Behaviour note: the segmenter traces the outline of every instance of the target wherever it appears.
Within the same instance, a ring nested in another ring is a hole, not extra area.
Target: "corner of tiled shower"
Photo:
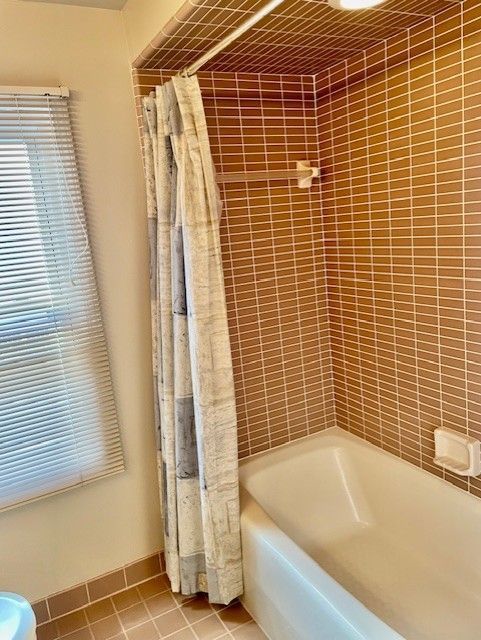
[[[476,285],[468,286],[459,274],[470,273],[475,284],[476,199],[476,67],[479,57],[476,35],[480,19],[479,3],[469,0],[451,5],[439,13],[313,76],[200,72],[215,165],[220,172],[290,168],[295,160],[307,159],[322,165],[319,185],[303,192],[293,183],[222,185],[224,208],[221,232],[239,421],[239,453],[243,457],[335,425],[345,429],[480,497],[481,483],[476,479],[466,480],[435,467],[432,433],[439,424],[477,435],[478,411],[474,393],[478,379],[475,364],[477,349],[469,311],[477,302]],[[157,69],[140,69],[133,74],[137,98],[170,73]],[[449,229],[456,233],[464,222],[463,240],[471,244],[465,256],[449,240]],[[462,309],[455,300],[461,283],[465,299]]]
[[[219,172],[291,168],[294,161],[306,158],[321,165],[321,180],[309,190],[299,190],[294,183],[225,184],[221,188],[224,205],[221,233],[239,422],[239,454],[244,457],[336,425],[479,496],[481,485],[477,479],[467,481],[435,467],[432,432],[438,424],[475,433],[478,413],[472,392],[477,380],[473,365],[463,364],[476,354],[476,340],[467,340],[466,322],[456,327],[455,290],[470,258],[470,273],[476,278],[474,258],[457,255],[457,247],[448,245],[449,220],[458,225],[470,213],[474,225],[464,232],[470,243],[475,243],[475,212],[468,212],[467,200],[475,197],[475,183],[467,177],[475,172],[475,160],[463,160],[464,138],[476,136],[474,126],[462,120],[477,91],[473,76],[477,58],[476,26],[479,22],[479,4],[469,1],[454,5],[408,29],[314,75],[297,76],[272,74],[199,72],[214,159]],[[155,68],[134,71],[136,99],[172,73]],[[422,160],[421,134],[428,153],[452,154],[451,167],[447,158]],[[466,306],[477,304],[475,286],[470,289]],[[464,81],[463,95],[459,95],[461,77]],[[452,374],[440,373],[447,365]]]

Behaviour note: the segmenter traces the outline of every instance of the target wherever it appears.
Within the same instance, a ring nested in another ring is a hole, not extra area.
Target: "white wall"
[[[124,23],[128,43],[130,60],[133,61],[154,38],[181,7],[185,4],[185,0],[127,0],[122,11],[122,15]]]
[[[127,47],[120,12],[62,5],[0,0],[0,85],[66,85],[71,89],[86,205],[104,312],[127,467],[125,473],[0,514],[0,590],[16,591],[35,599],[101,574],[157,550],[161,541],[151,408],[150,337],[148,262],[142,169],[138,142]]]

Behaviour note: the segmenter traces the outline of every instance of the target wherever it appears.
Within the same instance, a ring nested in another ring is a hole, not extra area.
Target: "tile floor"
[[[176,640],[261,640],[267,638],[239,602],[226,606],[210,605],[204,597],[187,598],[171,593],[166,575],[160,575],[138,585],[96,602],[82,609],[58,618],[39,627],[37,632],[38,640],[155,640],[163,639]]]

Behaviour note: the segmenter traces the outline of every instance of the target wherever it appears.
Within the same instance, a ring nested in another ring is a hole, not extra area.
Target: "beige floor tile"
[[[140,602],[141,601],[141,597],[137,588],[133,587],[114,595],[111,598],[116,610],[120,611]]]
[[[113,615],[96,622],[91,625],[90,626],[95,640],[107,640],[118,634],[123,631],[119,620],[117,616]]]
[[[202,596],[183,604],[181,608],[189,623],[192,624],[209,615],[213,613],[213,610],[205,597]]]
[[[215,640],[225,634],[226,629],[216,614],[214,614],[192,625],[193,630],[200,640]]]
[[[196,598],[196,596],[190,596],[192,595],[187,596],[179,593],[172,593],[173,596],[177,603],[180,605],[190,601]]]
[[[93,636],[91,631],[89,627],[84,627],[73,632],[69,634],[62,636],[62,640],[92,640]]]
[[[161,575],[146,581],[136,586],[138,589],[142,598],[146,599],[160,593],[170,590],[170,585],[166,576],[165,575]]]
[[[191,629],[187,628],[170,635],[166,640],[196,640],[195,636]]]
[[[165,592],[146,600],[145,599],[145,603],[152,617],[156,617],[173,609],[177,607],[177,604],[171,593]]]
[[[151,619],[146,606],[142,601],[128,608],[118,612],[118,616],[124,629],[127,630]]]
[[[267,640],[267,637],[258,626],[254,621],[240,627],[232,632],[232,634],[235,640]]]
[[[58,632],[56,620],[39,626],[36,631],[37,635],[37,640],[55,640],[58,636]]]
[[[238,601],[227,607],[220,605],[210,605],[205,596],[180,596],[167,589],[167,577],[163,575],[98,601],[78,611],[59,618],[53,622],[41,625],[38,629],[38,640],[218,640],[265,640],[265,636]]]
[[[232,630],[245,623],[251,620],[251,616],[249,614],[244,608],[240,602],[237,602],[219,611],[218,615],[228,630]]]
[[[128,640],[158,640],[159,636],[158,632],[155,626],[152,621],[148,621],[138,626],[128,630],[126,633]]]
[[[162,637],[169,635],[187,626],[188,624],[186,619],[180,609],[175,609],[156,618],[155,617],[154,622]]]
[[[86,607],[85,611],[89,624],[105,618],[114,614],[115,612],[114,607],[110,598],[105,598],[94,603]]]
[[[58,631],[60,636],[64,636],[87,626],[87,619],[84,610],[80,610],[61,617],[57,620]]]

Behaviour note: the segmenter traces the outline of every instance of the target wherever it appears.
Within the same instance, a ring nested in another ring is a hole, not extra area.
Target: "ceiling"
[[[70,5],[92,7],[96,8],[111,9],[117,10],[122,9],[126,2],[126,0],[25,0],[23,1],[38,2],[44,2],[49,3]]]
[[[378,43],[453,5],[459,0],[389,0],[378,7],[359,11],[341,11],[331,8],[325,0],[284,0],[286,1],[202,68],[206,71],[289,74],[315,74],[330,66]],[[265,4],[266,0],[196,0],[185,5],[167,25],[152,44],[135,63],[135,67],[173,69],[178,70],[191,63],[201,54],[224,37],[257,9]]]

